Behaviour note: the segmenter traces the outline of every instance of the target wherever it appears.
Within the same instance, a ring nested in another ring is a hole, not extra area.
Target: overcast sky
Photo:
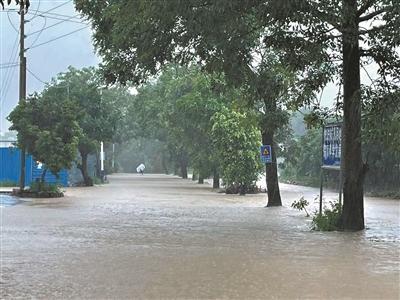
[[[98,65],[99,59],[94,52],[91,39],[91,32],[89,27],[85,28],[85,21],[77,18],[70,18],[78,15],[71,0],[50,1],[42,0],[31,0],[31,7],[25,19],[30,20],[26,25],[26,37],[25,47],[38,47],[30,49],[26,52],[27,62],[27,67],[38,79],[28,72],[27,77],[27,93],[29,94],[35,91],[42,91],[44,84],[37,79],[47,82],[58,73],[65,71],[71,65],[78,68]],[[14,27],[19,30],[19,15],[15,12],[16,6],[6,6],[6,10],[0,12],[0,109],[0,132],[8,131],[9,123],[4,119],[18,102],[18,91],[19,67],[6,68],[5,64],[11,62],[19,62],[17,47],[19,50],[19,41],[15,44],[18,34]],[[40,44],[72,32],[81,28],[85,29],[40,46]],[[60,22],[61,23],[45,30],[40,30]]]
[[[95,53],[92,43],[90,27],[79,17],[74,8],[73,0],[31,0],[31,7],[26,17],[29,21],[26,25],[26,47],[33,47],[26,52],[28,68],[35,76],[27,72],[27,93],[40,92],[44,85],[41,81],[47,82],[59,73],[65,71],[69,65],[79,68],[98,65],[100,59]],[[18,62],[18,36],[19,16],[16,11],[16,6],[7,6],[4,11],[0,10],[0,132],[7,131],[10,125],[5,119],[18,102],[18,85],[19,69],[17,65],[10,68],[3,64]],[[336,97],[337,87],[332,84],[326,87],[323,94],[322,101],[325,105],[331,105]],[[362,70],[362,80],[367,83],[371,83],[366,75]],[[77,31],[69,36],[61,36]],[[61,38],[51,42],[45,43],[59,37]],[[376,75],[375,70],[371,72]]]

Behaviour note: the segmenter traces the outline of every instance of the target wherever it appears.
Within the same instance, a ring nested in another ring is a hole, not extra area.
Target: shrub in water
[[[316,213],[313,218],[312,223],[312,230],[327,231],[334,231],[339,230],[338,223],[341,216],[342,208],[341,204],[337,202],[333,203],[334,202],[330,202],[330,208],[324,208],[323,212],[322,214]]]
[[[37,193],[41,192],[56,193],[61,193],[61,191],[58,185],[54,184],[50,184],[43,182],[39,181],[37,182],[33,182],[30,187],[29,191],[32,192]]]
[[[304,196],[300,198],[299,201],[294,201],[291,205],[291,207],[297,209],[301,211],[304,210],[306,214],[307,218],[308,217],[310,216],[306,208],[309,204],[309,203],[305,198],[304,200]]]

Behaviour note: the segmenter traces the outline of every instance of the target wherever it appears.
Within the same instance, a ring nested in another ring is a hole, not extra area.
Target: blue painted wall
[[[12,181],[18,184],[20,173],[20,149],[12,147],[8,147],[6,148],[0,148],[0,181]],[[26,169],[25,182],[27,186],[38,179],[40,179],[43,171],[43,169],[39,169],[37,163],[33,159],[31,155],[26,155]],[[49,183],[57,183],[63,186],[68,186],[68,174],[67,170],[62,170],[59,174],[58,180],[55,175],[48,171],[45,176],[45,181]]]

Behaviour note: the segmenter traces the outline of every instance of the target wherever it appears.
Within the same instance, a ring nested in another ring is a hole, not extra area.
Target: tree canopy
[[[42,180],[48,168],[56,177],[60,171],[65,168],[71,168],[72,162],[76,159],[78,142],[81,132],[77,119],[78,112],[74,102],[70,101],[59,101],[60,99],[54,96],[58,89],[48,86],[42,94],[35,94],[28,98],[26,102],[21,102],[11,113],[8,118],[12,125],[9,129],[18,131],[18,146],[25,148],[28,152],[33,155],[34,159],[43,163],[44,168]]]
[[[136,0],[127,2],[91,1],[75,0],[76,7],[92,21],[95,45],[103,59],[103,71],[110,82],[142,82],[159,71],[165,63],[173,61],[182,64],[196,63],[206,69],[223,71],[229,82],[253,86],[253,91],[257,89],[256,79],[259,74],[260,58],[270,53],[277,53],[286,68],[295,73],[298,90],[292,101],[294,107],[310,104],[315,97],[330,80],[343,85],[342,104],[344,123],[344,164],[346,169],[344,183],[344,207],[341,227],[350,230],[364,229],[363,194],[363,180],[366,169],[363,161],[361,147],[361,98],[360,69],[373,60],[379,67],[379,75],[387,82],[399,83],[399,54],[395,50],[399,45],[398,31],[400,15],[400,5],[398,1],[385,0],[373,1],[369,0],[289,1],[274,0],[238,1],[225,0],[217,1],[197,0],[187,1],[178,0],[164,1]],[[266,140],[273,143],[273,133]]]
[[[30,6],[30,0],[15,0],[15,2],[18,6],[21,2],[23,4],[26,9],[28,9]],[[4,10],[4,2],[5,2],[4,0],[0,0],[0,5]],[[12,1],[13,0],[7,0],[7,5],[10,5]]]

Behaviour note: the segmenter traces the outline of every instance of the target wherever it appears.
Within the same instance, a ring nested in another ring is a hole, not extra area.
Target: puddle
[[[0,195],[0,207],[8,207],[16,205],[21,203],[22,201],[15,197],[8,195]]]

